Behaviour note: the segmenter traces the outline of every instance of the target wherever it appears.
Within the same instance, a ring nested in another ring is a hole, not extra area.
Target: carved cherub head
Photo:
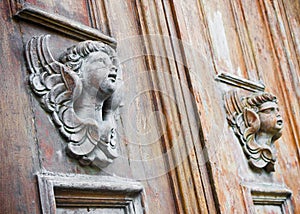
[[[121,94],[115,91],[122,86],[121,72],[119,68],[119,62],[115,50],[106,44],[100,42],[87,40],[89,41],[81,42],[67,49],[67,51],[60,57],[60,61],[77,73],[80,78],[81,84],[77,84],[77,90],[73,90],[77,93],[74,96],[74,110],[83,118],[94,118],[100,116],[99,121],[106,119],[112,116],[108,113],[112,113],[119,105],[121,100]],[[100,114],[95,111],[101,112]],[[111,102],[113,98],[114,102]]]
[[[34,92],[38,96],[43,108],[50,113],[52,119],[62,135],[67,139],[68,144],[66,150],[69,155],[79,160],[79,162],[85,165],[94,164],[101,168],[106,166],[114,160],[118,155],[117,149],[116,128],[116,114],[122,100],[122,79],[118,61],[115,50],[108,45],[98,41],[87,41],[81,42],[69,48],[61,56],[58,61],[54,59],[48,47],[49,34],[36,37],[34,37],[26,44],[26,56],[30,73],[30,84]]]
[[[85,118],[95,119],[97,121],[99,140],[105,144],[102,150],[108,149],[107,144],[111,148],[115,148],[116,142],[116,126],[114,116],[116,110],[120,105],[122,95],[116,91],[122,84],[121,74],[119,68],[119,62],[117,58],[115,50],[103,43],[95,41],[91,41],[87,41],[81,42],[67,49],[67,51],[60,57],[60,61],[77,73],[80,78],[81,83],[77,85],[77,90],[75,89],[76,94],[74,97],[74,109],[78,116]],[[107,152],[108,154],[113,152]]]
[[[282,132],[283,122],[282,118],[280,114],[277,102],[277,98],[273,95],[269,93],[259,93],[261,94],[256,94],[248,96],[249,97],[244,98],[246,103],[245,104],[248,108],[252,109],[257,115],[252,118],[244,118],[249,121],[254,119],[258,120],[259,128],[256,132],[257,136],[255,137],[259,140],[258,138],[263,136],[268,138],[269,142],[265,142],[269,145],[281,136]]]
[[[91,41],[87,41],[81,42],[67,49],[67,51],[60,57],[60,61],[77,73],[81,79],[83,88],[85,90],[91,95],[99,95],[104,99],[115,91],[117,87],[117,83],[120,78],[120,73],[118,72],[119,66],[119,62],[116,55],[115,51],[109,46],[103,43],[95,41]]]
[[[277,98],[273,95],[269,93],[257,93],[246,96],[240,96],[235,92],[231,92],[225,97],[228,123],[229,122],[239,139],[250,164],[254,169],[265,169],[268,171],[274,171],[274,166],[276,159],[276,152],[273,143],[282,135],[283,122],[277,103]]]

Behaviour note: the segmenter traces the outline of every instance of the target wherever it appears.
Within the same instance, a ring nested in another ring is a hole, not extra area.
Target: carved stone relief
[[[82,165],[88,165],[92,164],[101,168],[105,167],[109,164],[118,156],[117,147],[116,124],[116,114],[121,104],[122,96],[122,87],[123,83],[118,61],[115,50],[108,45],[101,42],[88,40],[77,44],[67,49],[59,58],[59,60],[55,60],[49,50],[48,45],[49,34],[37,37],[33,37],[27,44],[26,49],[26,57],[30,73],[30,84],[32,89],[37,96],[43,108],[49,115],[61,134],[67,141],[66,151],[68,155],[79,160]]]
[[[273,94],[263,92],[261,93],[255,93],[248,96],[241,96],[235,90],[225,95],[225,105],[227,116],[227,120],[230,126],[232,127],[235,134],[239,140],[245,154],[251,167],[256,170],[264,169],[268,172],[275,171],[274,167],[276,159],[276,152],[274,142],[281,137],[283,125],[283,121],[278,108],[277,99]]]

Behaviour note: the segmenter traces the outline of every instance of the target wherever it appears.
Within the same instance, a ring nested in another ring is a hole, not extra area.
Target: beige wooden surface
[[[129,178],[140,181],[145,189],[146,201],[149,213],[248,213],[254,210],[262,213],[281,210],[276,206],[254,206],[249,189],[264,185],[279,193],[284,188],[291,190],[292,194],[291,204],[295,213],[300,213],[300,159],[300,89],[299,85],[300,41],[300,7],[298,1],[244,0],[124,0],[79,1],[37,0],[25,1],[32,5],[54,15],[58,14],[69,19],[99,30],[106,35],[116,39],[118,54],[121,62],[126,89],[125,90],[124,106],[121,110],[119,119],[120,157],[104,171],[93,167],[82,167],[74,160],[66,156],[64,150],[65,142],[40,105],[30,89],[28,82],[28,72],[24,54],[25,43],[33,36],[44,34],[51,34],[51,51],[56,58],[66,48],[80,40],[76,37],[59,32],[51,27],[13,16],[21,7],[23,1],[5,0],[0,2],[1,18],[0,75],[0,118],[1,122],[0,213],[40,213],[40,203],[35,173],[49,171],[55,173],[74,173],[94,175],[112,175]],[[284,121],[283,135],[276,143],[278,155],[274,173],[254,173],[249,167],[240,145],[226,121],[223,96],[228,90],[237,89],[249,94],[251,90],[262,90],[258,86],[265,85],[265,90],[277,96]],[[216,80],[222,74],[233,75],[240,83],[226,83]]]

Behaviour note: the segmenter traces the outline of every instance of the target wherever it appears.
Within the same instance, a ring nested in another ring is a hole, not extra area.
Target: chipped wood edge
[[[31,5],[27,3],[25,3],[19,6],[14,16],[21,19],[31,21],[35,23],[63,33],[73,37],[80,40],[96,40],[108,44],[116,49],[117,43],[115,39],[106,35],[102,33],[98,30],[87,26],[80,23],[72,20],[60,15],[56,14],[49,13],[41,9]]]
[[[244,78],[228,73],[224,72],[220,72],[222,73],[217,74],[215,78],[216,81],[218,81],[231,85],[241,88],[245,89],[252,92],[257,92],[259,91],[264,92],[265,88],[265,85],[261,83],[258,83]]]

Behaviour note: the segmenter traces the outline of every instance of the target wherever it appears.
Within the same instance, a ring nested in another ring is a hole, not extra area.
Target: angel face
[[[274,102],[269,101],[264,103],[259,107],[259,111],[258,113],[260,120],[261,124],[260,125],[260,131],[264,132],[268,134],[275,135],[279,133],[282,130],[283,126],[283,121],[279,111],[278,105]]]
[[[82,73],[83,85],[86,90],[94,94],[99,92],[105,95],[110,95],[116,90],[117,86],[117,79],[118,75],[117,70],[118,69],[113,63],[109,56],[106,53],[98,51],[100,52],[94,52],[89,54],[89,56],[85,60],[82,66]]]

